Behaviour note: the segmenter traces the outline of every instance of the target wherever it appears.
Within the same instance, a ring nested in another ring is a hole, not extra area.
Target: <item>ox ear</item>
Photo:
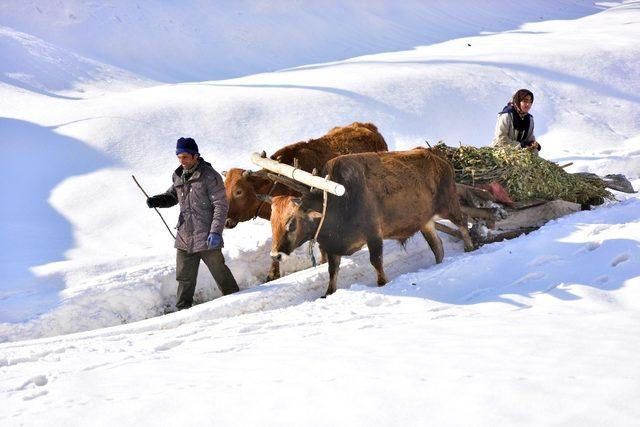
[[[314,210],[308,210],[306,213],[307,217],[312,221],[321,219],[322,218],[322,214],[321,213]]]
[[[273,199],[271,196],[263,194],[256,193],[256,198],[262,202],[272,204]]]
[[[302,199],[298,197],[294,198],[293,197],[292,202],[293,204],[299,207],[302,206]]]

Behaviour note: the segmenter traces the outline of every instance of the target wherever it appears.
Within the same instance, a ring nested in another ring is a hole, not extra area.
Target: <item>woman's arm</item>
[[[507,146],[520,145],[516,140],[510,138],[510,132],[512,128],[512,120],[510,114],[505,114],[498,115],[492,146],[496,147],[501,146]]]

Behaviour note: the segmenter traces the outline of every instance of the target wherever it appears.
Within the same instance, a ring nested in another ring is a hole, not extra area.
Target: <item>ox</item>
[[[323,173],[332,180],[345,186],[346,192],[342,197],[328,195],[326,213],[317,240],[321,249],[327,253],[330,279],[327,294],[335,293],[341,256],[352,254],[367,244],[370,254],[370,261],[377,273],[377,282],[380,287],[387,282],[383,267],[383,239],[395,239],[402,243],[418,231],[422,233],[435,256],[436,263],[442,262],[444,252],[441,239],[436,232],[434,220],[436,216],[449,220],[457,225],[463,238],[466,251],[473,250],[473,245],[467,228],[466,217],[462,212],[456,192],[453,168],[449,162],[428,149],[418,148],[409,151],[397,152],[353,154],[338,157],[328,162]],[[323,209],[323,194],[312,190],[301,197],[281,196],[263,199],[271,202],[272,213],[271,218],[273,237],[271,256],[279,260],[307,241],[313,238],[319,225]]]
[[[295,143],[282,148],[275,152],[270,158],[286,164],[293,165],[297,161],[297,167],[308,172],[315,170],[321,170],[327,161],[340,155],[354,153],[388,151],[387,144],[375,125],[368,123],[355,122],[350,125],[331,129],[326,135],[318,139]],[[275,183],[265,176],[266,171],[252,172],[234,168],[225,173],[225,185],[229,208],[225,225],[229,229],[241,222],[260,217],[268,220],[272,214],[270,205],[259,200],[257,195],[271,195],[275,196],[290,195],[299,195],[299,192],[283,185]],[[274,259],[266,280],[271,280],[280,277],[279,262]]]

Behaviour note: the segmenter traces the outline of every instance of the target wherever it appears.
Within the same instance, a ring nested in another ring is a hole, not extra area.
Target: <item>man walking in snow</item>
[[[181,165],[175,171],[172,176],[173,184],[165,193],[149,197],[147,201],[148,208],[162,208],[171,207],[179,203],[180,210],[175,247],[177,251],[177,260],[176,279],[178,283],[176,307],[181,310],[192,306],[200,260],[204,261],[223,294],[227,295],[239,291],[238,286],[224,259],[221,249],[224,245],[222,234],[227,214],[228,206],[223,179],[213,167],[201,157],[195,140],[191,138],[181,138],[177,140],[176,155]]]

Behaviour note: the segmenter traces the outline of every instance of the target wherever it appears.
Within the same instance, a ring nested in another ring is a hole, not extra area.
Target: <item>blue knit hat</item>
[[[176,155],[183,153],[187,153],[195,155],[195,154],[199,154],[198,147],[194,139],[192,138],[186,138],[182,137],[177,140],[176,151]]]

